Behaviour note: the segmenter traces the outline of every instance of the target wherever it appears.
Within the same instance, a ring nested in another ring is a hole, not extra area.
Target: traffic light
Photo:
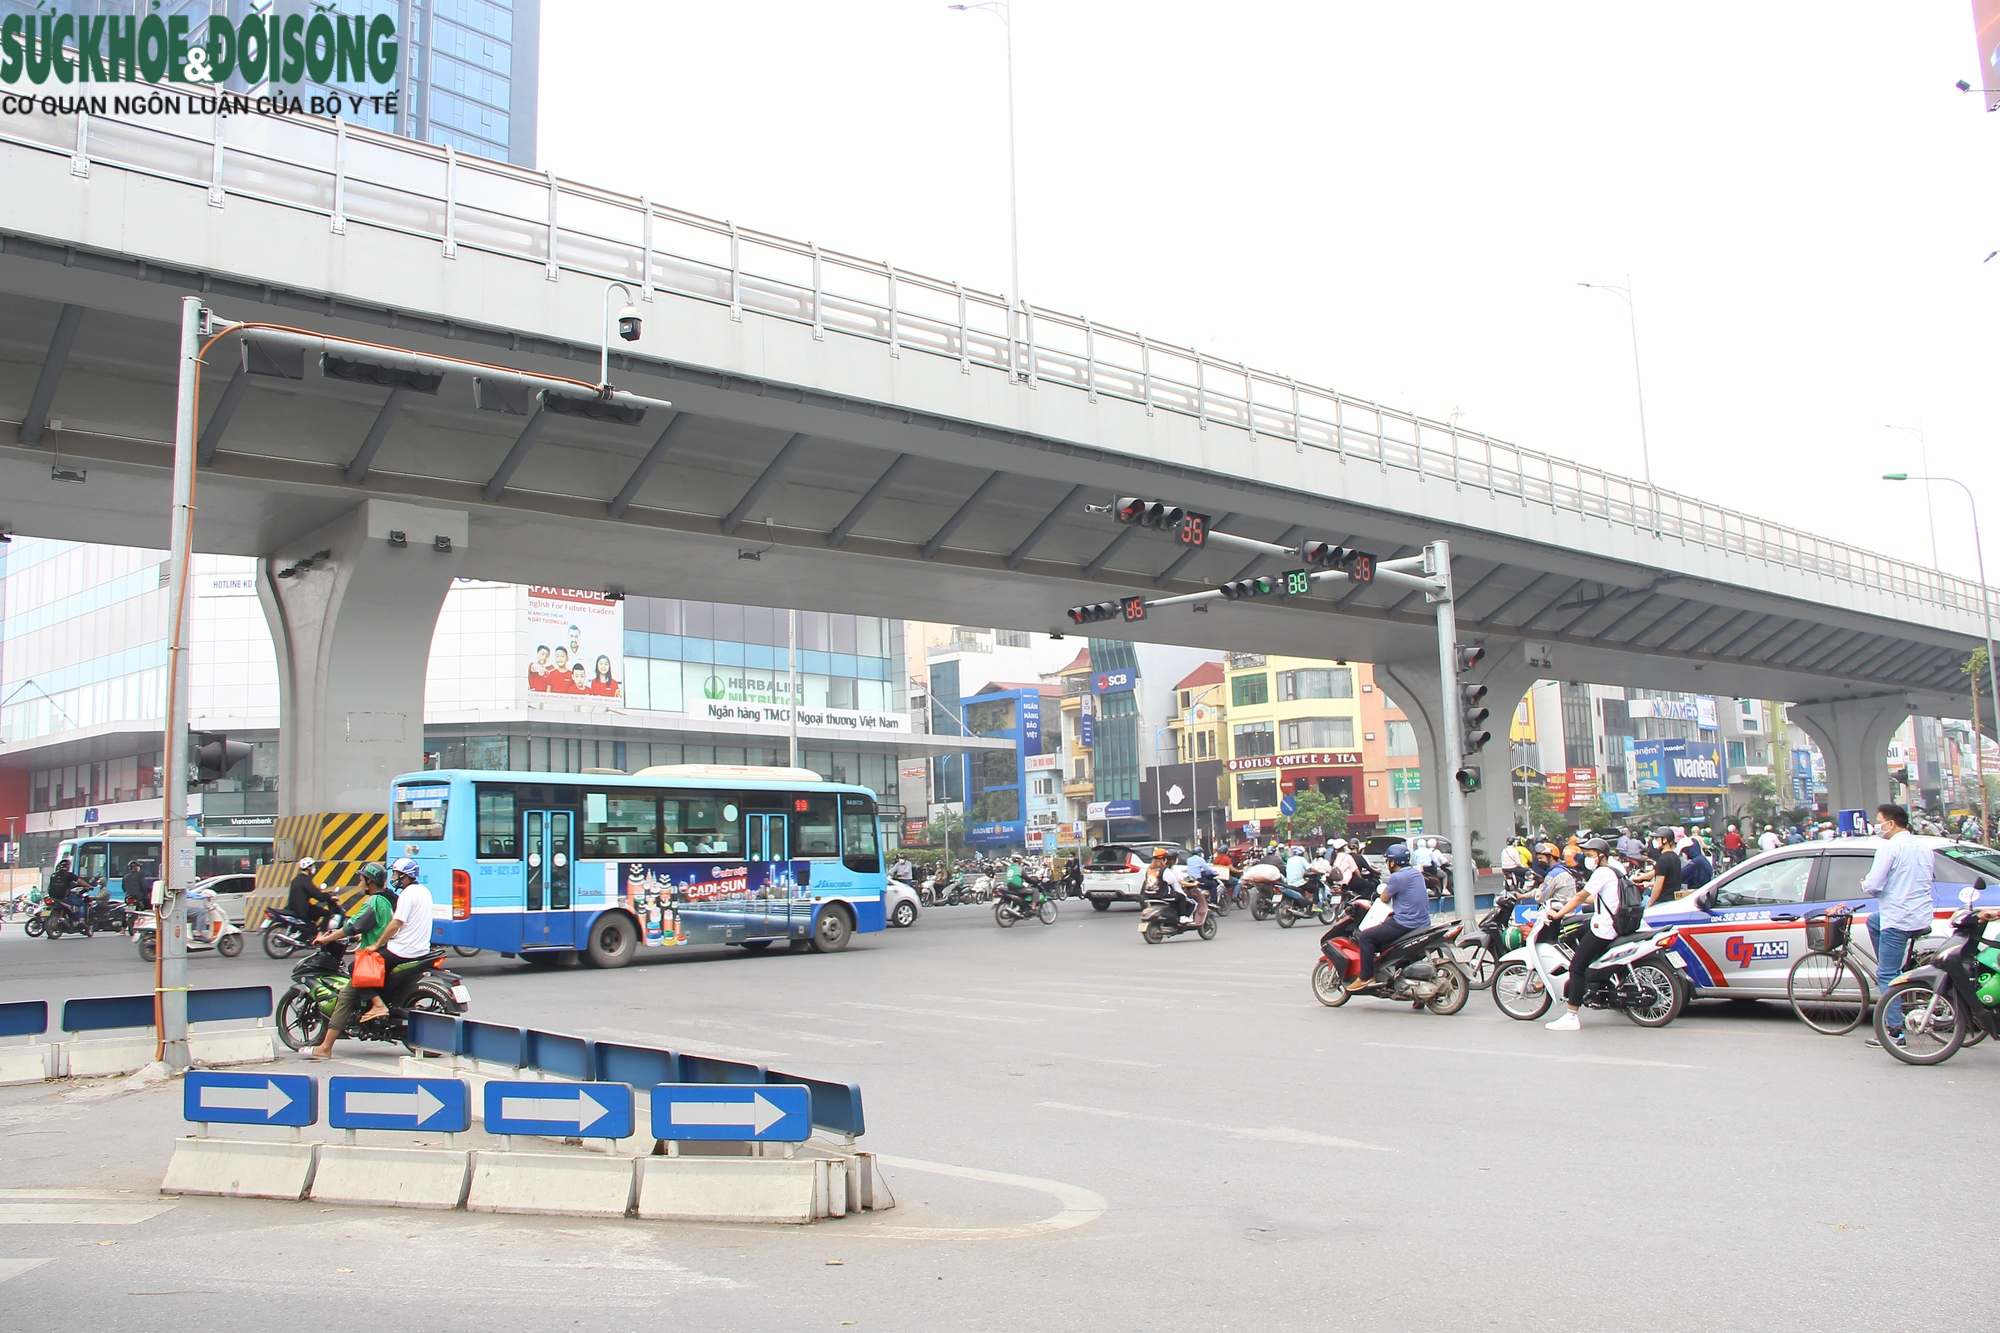
[[[1122,613],[1122,604],[1113,600],[1070,608],[1067,613],[1072,621],[1080,625],[1115,619]]]
[[[1456,670],[1462,673],[1472,670],[1486,657],[1486,648],[1482,645],[1458,646],[1455,653]]]
[[[1347,549],[1332,543],[1314,540],[1302,542],[1297,549],[1297,557],[1311,568],[1322,569],[1342,568],[1344,562],[1350,553]]]
[[[203,783],[221,780],[227,777],[229,770],[251,754],[251,747],[248,743],[230,741],[226,735],[218,733],[195,733],[193,740],[195,780]]]
[[[1191,512],[1166,502],[1131,496],[1119,496],[1113,502],[1112,513],[1118,522],[1173,532],[1182,544],[1192,546],[1205,545],[1210,515]]]
[[[1251,578],[1236,580],[1219,585],[1218,590],[1224,599],[1232,601],[1241,600],[1271,595],[1275,591],[1277,586],[1271,578],[1260,576]]]
[[[1469,795],[1479,790],[1481,785],[1481,772],[1477,766],[1463,765],[1456,771],[1455,778],[1461,791]]]
[[[1147,611],[1146,603],[1143,596],[1133,596],[1121,600],[1120,605],[1124,620],[1129,623],[1140,621],[1145,619]]]
[[[1476,754],[1491,738],[1491,732],[1483,728],[1491,713],[1482,703],[1488,692],[1488,687],[1480,684],[1460,685],[1461,715],[1463,738],[1463,754]]]
[[[1307,595],[1311,589],[1311,575],[1307,569],[1285,571],[1279,575],[1284,595],[1288,597]]]

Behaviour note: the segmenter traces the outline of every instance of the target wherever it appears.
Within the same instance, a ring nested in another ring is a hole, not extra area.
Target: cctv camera
[[[642,319],[639,311],[633,306],[628,304],[622,308],[618,316],[618,330],[620,338],[629,342],[637,342],[641,336]]]

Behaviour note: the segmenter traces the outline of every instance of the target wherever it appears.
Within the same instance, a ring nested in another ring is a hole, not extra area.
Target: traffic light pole
[[[169,684],[164,740],[161,893],[156,909],[156,1029],[159,1035],[158,1057],[171,1073],[184,1073],[190,1066],[187,1032],[186,892],[194,882],[196,839],[187,831],[187,791],[190,756],[189,609],[189,573],[195,468],[197,375],[203,311],[198,297],[184,297],[181,314],[170,553]]]
[[[1465,763],[1458,650],[1449,545],[1444,539],[1429,544],[1424,553],[1435,589],[1427,595],[1435,606],[1443,708],[1437,735],[1446,814],[1446,835],[1451,842],[1454,911],[1469,927],[1476,922],[1476,867],[1469,842],[1470,816],[1467,794],[1457,777]]]

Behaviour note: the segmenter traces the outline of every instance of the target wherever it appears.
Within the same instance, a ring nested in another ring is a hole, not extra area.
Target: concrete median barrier
[[[59,1075],[76,1078],[97,1077],[130,1074],[153,1062],[157,1048],[156,1038],[149,1031],[145,1035],[73,1040],[61,1044]]]
[[[26,1046],[0,1047],[0,1086],[43,1082],[56,1076],[55,1046],[43,1044]]]
[[[303,1199],[314,1183],[317,1151],[322,1145],[211,1138],[178,1138],[161,1191],[166,1194],[205,1195],[293,1200]]]
[[[629,1157],[475,1151],[466,1206],[469,1211],[567,1216],[624,1217],[633,1209],[636,1190],[636,1160]]]
[[[816,1219],[816,1203],[823,1198],[827,1173],[822,1159],[737,1158],[682,1156],[641,1158],[636,1215],[642,1219],[725,1222],[808,1224]]]
[[[349,1144],[321,1144],[310,1196],[316,1202],[444,1210],[462,1209],[466,1196],[471,1155],[467,1150],[393,1147]]]
[[[212,1066],[268,1062],[278,1057],[278,1038],[276,1028],[250,1028],[244,1029],[189,1033],[190,1060],[199,1065]]]

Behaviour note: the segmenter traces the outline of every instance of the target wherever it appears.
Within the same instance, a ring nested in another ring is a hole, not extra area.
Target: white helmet
[[[1322,857],[1311,862],[1309,867],[1313,872],[1323,876],[1331,873],[1332,869],[1331,863]]]

